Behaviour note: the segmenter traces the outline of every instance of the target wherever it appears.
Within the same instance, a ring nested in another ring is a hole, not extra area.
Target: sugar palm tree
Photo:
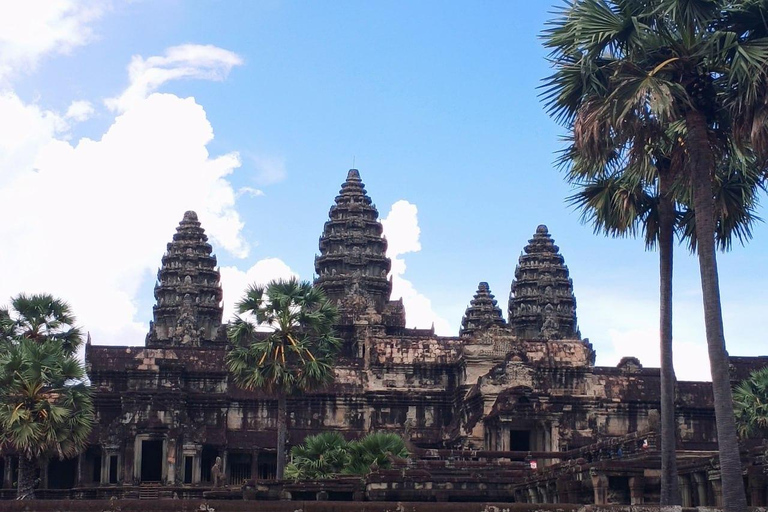
[[[750,376],[738,385],[734,390],[734,403],[737,427],[742,438],[754,437],[768,438],[768,367],[752,371]]]
[[[81,452],[85,447],[93,422],[93,406],[90,391],[84,382],[85,370],[75,354],[82,341],[79,331],[73,324],[75,320],[67,304],[49,295],[20,295],[12,300],[10,308],[0,308],[0,333],[3,349],[0,359],[0,449],[9,449],[19,455],[19,471],[17,493],[19,499],[33,498],[37,471],[42,460],[49,457],[70,458]]]
[[[261,389],[276,396],[278,404],[277,427],[277,479],[283,479],[285,465],[285,445],[287,429],[287,396],[321,388],[334,380],[333,362],[342,342],[334,334],[333,326],[339,316],[336,308],[329,303],[321,289],[313,287],[310,283],[293,278],[289,280],[274,280],[265,286],[251,286],[237,306],[239,314],[227,332],[232,347],[225,360],[236,384],[246,389]],[[268,331],[259,333],[259,329]]]
[[[409,456],[404,439],[396,433],[379,431],[370,433],[358,440],[350,443],[349,448],[351,460],[344,472],[348,474],[364,475],[371,472],[373,468],[389,468],[391,464],[390,457],[405,458]]]
[[[718,161],[724,154],[736,161],[754,149],[761,164],[766,161],[768,133],[766,122],[766,69],[768,50],[765,37],[768,6],[761,0],[576,0],[562,9],[545,34],[545,44],[551,48],[555,73],[547,79],[545,93],[552,115],[574,132],[574,139],[584,147],[599,145],[608,136],[630,132],[638,125],[632,120],[642,118],[666,125],[679,122],[684,146],[682,170],[697,214],[696,233],[708,348],[713,384],[725,508],[730,512],[744,512],[746,506],[728,373],[728,362],[723,332],[715,249],[716,220],[712,183]]]
[[[302,445],[294,446],[291,450],[291,463],[286,466],[285,477],[297,480],[310,480],[331,478],[336,475],[342,473],[349,464],[351,460],[349,452],[349,444],[339,432],[324,432],[317,435],[307,437]]]

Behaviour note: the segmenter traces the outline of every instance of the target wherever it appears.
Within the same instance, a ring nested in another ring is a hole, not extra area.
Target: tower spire
[[[477,331],[489,328],[493,326],[503,326],[507,324],[503,319],[501,310],[498,306],[494,296],[491,292],[487,282],[480,282],[476,293],[465,313],[461,323],[460,336],[470,336]]]
[[[353,168],[348,171],[347,177],[332,207],[319,242],[320,255],[315,258],[316,284],[322,287],[330,299],[339,305],[342,315],[342,321],[354,314],[350,309],[357,309],[357,313],[371,309],[380,315],[389,300],[392,286],[387,277],[392,263],[386,256],[387,242],[382,236],[383,227],[378,218],[378,212],[367,193],[358,170]]]
[[[154,321],[150,323],[150,331],[147,336],[147,346],[198,346],[203,342],[215,341],[221,323],[223,312],[221,304],[222,294],[216,257],[212,253],[212,248],[195,212],[186,211],[163,257],[155,288],[156,304],[153,308]]]
[[[568,269],[545,225],[539,225],[533,237],[525,247],[515,271],[515,279],[512,283],[509,304],[509,323],[517,335],[526,338],[567,339],[579,337],[576,315],[576,301]]]

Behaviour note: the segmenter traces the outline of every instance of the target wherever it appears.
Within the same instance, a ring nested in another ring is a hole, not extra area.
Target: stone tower
[[[576,302],[568,269],[545,225],[540,225],[524,250],[515,271],[515,279],[512,283],[509,304],[509,324],[518,336],[530,339],[571,339],[579,337],[576,315]]]
[[[163,256],[154,292],[156,304],[153,308],[153,317],[146,343],[147,347],[174,346],[200,346],[202,342],[223,341],[219,332],[222,321],[222,290],[220,284],[220,274],[216,267],[217,261],[215,256],[195,212],[187,210]]]
[[[502,311],[498,306],[494,296],[490,291],[489,286],[487,282],[480,282],[476,293],[465,313],[460,326],[459,336],[472,336],[476,331],[489,328],[493,326],[505,326],[506,324],[502,316]]]
[[[315,258],[316,284],[322,287],[330,299],[338,305],[344,322],[361,315],[374,313],[381,315],[390,298],[392,285],[388,277],[392,261],[386,256],[387,242],[382,236],[383,228],[378,219],[378,211],[367,194],[357,169],[350,169],[332,208],[319,241],[320,255]]]

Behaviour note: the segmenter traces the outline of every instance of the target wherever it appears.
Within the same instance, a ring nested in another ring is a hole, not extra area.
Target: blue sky
[[[582,333],[598,350],[598,364],[614,365],[622,355],[637,355],[646,366],[658,365],[658,254],[645,252],[641,241],[607,239],[595,235],[563,201],[570,191],[553,165],[563,132],[545,113],[536,89],[549,70],[539,38],[554,3],[495,1],[461,2],[295,2],[272,0],[248,2],[72,2],[2,7],[0,26],[0,137],[0,214],[9,221],[0,226],[6,244],[0,260],[8,275],[0,281],[0,296],[7,297],[23,291],[50,291],[70,301],[97,344],[141,344],[151,315],[153,279],[165,246],[186,209],[197,209],[223,268],[225,300],[231,304],[246,281],[294,273],[311,280],[317,244],[328,210],[353,160],[382,216],[395,260],[395,291],[405,296],[409,323],[455,335],[463,312],[480,281],[488,281],[504,312],[517,258],[538,224],[547,223],[572,272]],[[765,355],[763,302],[768,294],[763,268],[767,230],[761,223],[751,244],[720,257],[727,341],[731,354]],[[708,378],[696,261],[682,248],[677,252],[675,292],[678,375],[684,378]]]

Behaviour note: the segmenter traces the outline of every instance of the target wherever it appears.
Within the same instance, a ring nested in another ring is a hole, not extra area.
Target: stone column
[[[82,487],[84,484],[84,474],[85,455],[82,451],[77,458],[77,472],[75,484],[76,487]]]
[[[251,468],[251,477],[254,481],[258,479],[258,461],[259,449],[255,449],[252,451]]]
[[[692,490],[691,482],[689,476],[688,475],[684,476],[680,476],[678,479],[681,496],[681,502],[683,507],[693,507]]]
[[[169,436],[166,439],[165,443],[166,447],[166,462],[167,468],[165,481],[167,485],[175,485],[176,480],[177,445],[175,436]]]
[[[137,456],[135,446],[135,442],[125,442],[125,454],[123,462],[124,467],[123,474],[123,485],[133,485],[138,479],[139,475],[136,474],[134,467],[140,468],[140,460],[135,462],[136,456],[140,457],[140,449]]]
[[[608,500],[608,491],[609,485],[608,478],[604,473],[599,473],[592,468],[590,472],[594,495],[594,505],[606,505]]]
[[[756,507],[763,507],[767,505],[764,498],[766,483],[768,480],[765,475],[761,472],[759,467],[752,466],[748,474],[748,488],[750,495],[751,506]]]
[[[644,477],[640,475],[629,477],[630,497],[630,505],[640,505],[644,504],[644,494],[645,486]]]
[[[706,483],[706,476],[702,473],[698,472],[692,474],[693,479],[696,487],[696,497],[698,502],[695,505],[699,507],[709,505],[708,501]]]
[[[708,479],[712,487],[714,499],[714,506],[719,508],[722,507],[722,485],[721,478],[719,470],[708,471]]]
[[[12,457],[7,455],[4,459],[4,476],[2,484],[2,488],[9,489],[13,487]]]
[[[529,487],[526,489],[528,494],[529,500],[529,502],[535,504],[539,503],[537,492],[535,487]]]

